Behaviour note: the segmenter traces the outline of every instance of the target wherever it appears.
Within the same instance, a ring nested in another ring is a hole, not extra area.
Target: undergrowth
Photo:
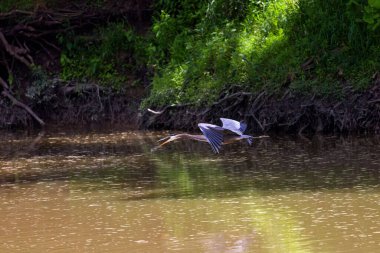
[[[14,9],[29,10],[33,9],[36,5],[38,1],[34,0],[2,0],[0,3],[0,12],[6,12],[10,11]]]
[[[151,94],[144,102],[142,106],[187,103],[209,103],[215,101],[222,90],[237,84],[249,91],[267,90],[271,92],[278,92],[284,87],[303,93],[313,93],[319,95],[342,96],[342,85],[350,85],[357,89],[366,89],[370,83],[370,77],[380,69],[380,40],[378,27],[380,8],[375,0],[369,1],[353,0],[349,1],[339,0],[326,1],[288,0],[245,1],[241,0],[185,1],[173,8],[172,1],[160,0],[157,7],[160,12],[156,14],[153,29],[156,38],[150,43],[150,56],[154,55],[154,62],[149,62],[158,66],[152,84]]]
[[[83,4],[89,7],[102,7],[103,4],[107,2],[107,0],[79,0],[81,1],[75,0],[64,1],[56,0],[1,0],[0,3],[0,12],[6,12],[14,10],[33,11],[34,9],[43,8],[51,8],[63,6],[67,5],[71,3],[80,2],[83,6]]]
[[[112,23],[106,26],[98,28],[97,30],[88,35],[66,34],[59,37],[59,40],[63,46],[64,50],[61,54],[61,78],[65,80],[78,80],[87,82],[91,81],[96,82],[102,85],[119,89],[126,85],[134,85],[139,81],[138,70],[144,66],[147,58],[146,56],[145,41],[139,36],[127,25],[123,23]]]
[[[286,88],[302,93],[342,97],[343,86],[349,85],[356,89],[367,89],[372,75],[380,70],[380,0],[186,0],[180,1],[158,0],[153,2],[154,15],[150,35],[138,36],[129,25],[123,22],[111,23],[84,34],[72,32],[61,34],[58,39],[63,47],[60,58],[61,68],[61,77],[65,80],[78,80],[82,82],[94,82],[119,89],[138,84],[142,69],[147,69],[153,73],[149,98],[144,100],[142,107],[186,103],[205,104],[214,102],[222,92],[236,85],[247,91],[257,92],[263,90],[276,93]],[[5,0],[0,2],[0,11],[4,12],[13,9],[33,9],[39,5],[52,6],[61,2],[54,0]],[[88,1],[84,0],[80,2],[99,7],[103,6],[105,0]]]

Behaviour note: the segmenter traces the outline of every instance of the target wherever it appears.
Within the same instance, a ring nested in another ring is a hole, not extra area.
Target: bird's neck
[[[223,144],[228,144],[244,139],[244,136],[236,135],[228,135],[224,137]]]
[[[178,138],[185,139],[190,139],[194,140],[207,142],[207,140],[204,135],[196,135],[184,133],[180,134],[177,134]]]

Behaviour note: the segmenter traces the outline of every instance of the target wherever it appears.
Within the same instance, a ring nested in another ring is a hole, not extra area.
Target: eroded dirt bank
[[[220,97],[219,101],[206,108],[197,108],[191,105],[173,106],[167,106],[163,108],[153,108],[156,113],[145,111],[140,119],[139,125],[143,128],[156,129],[195,130],[198,122],[208,122],[220,124],[218,117],[225,117],[248,122],[248,131],[256,133],[269,132],[294,133],[324,133],[328,134],[337,133],[380,133],[380,75],[376,74],[373,78],[373,83],[370,89],[364,92],[355,92],[349,87],[344,87],[344,93],[342,98],[336,99],[297,94],[285,89],[281,95],[274,95],[264,92],[256,94],[235,90],[226,92]]]
[[[16,128],[47,127],[50,125],[59,125],[63,126],[70,125],[103,124],[123,124],[137,128],[138,107],[145,90],[138,88],[122,92],[118,92],[110,88],[106,88],[93,84],[71,84],[64,85],[58,82],[57,86],[51,86],[45,95],[49,94],[49,98],[46,102],[42,99],[37,103],[28,104],[35,114],[43,120],[45,124],[42,126],[37,122],[35,118],[22,107],[9,104],[8,101],[0,100],[0,128]]]
[[[246,121],[249,126],[249,132],[260,133],[266,132],[289,133],[380,133],[380,74],[374,78],[371,88],[363,92],[353,92],[349,86],[345,88],[344,96],[339,99],[297,94],[285,89],[282,94],[275,95],[264,92],[255,94],[242,91],[236,87],[223,93],[218,101],[209,106],[199,107],[190,104],[184,105],[168,106],[161,108],[152,108],[154,112],[139,109],[141,99],[146,95],[146,91],[142,89],[137,89],[122,93],[100,87],[93,84],[86,84],[70,86],[71,84],[52,86],[50,93],[52,97],[45,103],[34,104],[31,108],[48,124],[68,125],[96,123],[120,123],[142,129],[196,130],[198,122],[211,122],[219,125],[219,118],[224,117]],[[34,126],[38,125],[34,118],[21,107],[13,106],[11,111],[8,103],[4,108],[4,100],[0,100],[1,128],[7,128],[16,126],[23,127]]]

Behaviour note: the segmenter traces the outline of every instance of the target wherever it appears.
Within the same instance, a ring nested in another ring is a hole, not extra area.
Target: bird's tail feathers
[[[257,136],[254,137],[249,135],[244,135],[247,136],[247,141],[250,146],[252,145],[254,139],[257,139],[267,138],[271,137],[267,135]]]

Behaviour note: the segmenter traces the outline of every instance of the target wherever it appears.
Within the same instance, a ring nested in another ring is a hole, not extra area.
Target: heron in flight
[[[203,134],[204,135],[196,135],[184,133],[179,134],[166,137],[159,140],[159,142],[163,142],[158,146],[161,147],[173,141],[181,139],[188,139],[205,142],[209,143],[214,153],[219,153],[222,145],[231,143],[237,141],[242,140],[246,140],[249,145],[251,145],[254,138],[259,138],[268,137],[270,136],[264,136],[254,137],[250,135],[245,135],[244,132],[248,126],[245,123],[230,119],[224,118],[219,118],[222,122],[222,126],[215,125],[206,123],[199,123],[198,126]]]

